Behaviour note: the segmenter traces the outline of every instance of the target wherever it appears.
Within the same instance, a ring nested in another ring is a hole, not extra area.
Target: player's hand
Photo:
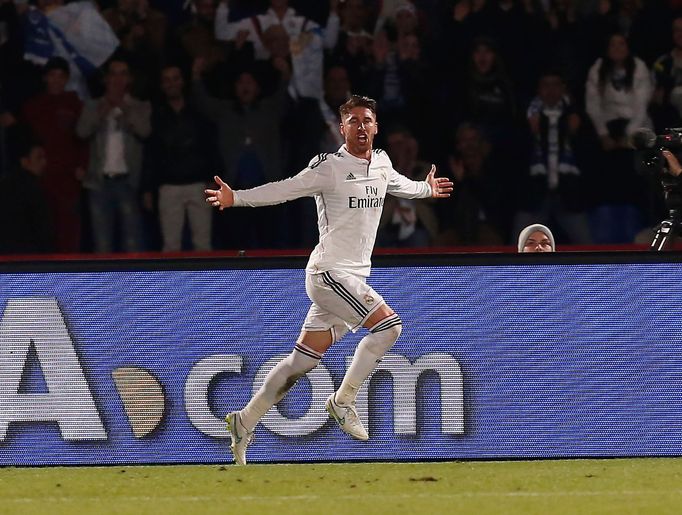
[[[667,162],[670,173],[675,176],[679,176],[682,172],[682,166],[677,158],[668,150],[664,150],[662,153]]]
[[[426,182],[431,186],[432,192],[432,198],[447,198],[453,190],[453,183],[448,177],[435,177],[436,171],[436,167],[432,163],[431,169],[426,178]]]
[[[219,177],[215,175],[214,180],[219,185],[219,190],[207,189],[205,191],[206,196],[207,194],[206,202],[215,207],[217,207],[221,210],[234,206],[234,197],[233,190]]]

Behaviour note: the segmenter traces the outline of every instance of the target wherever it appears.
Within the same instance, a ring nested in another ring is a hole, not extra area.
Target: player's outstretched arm
[[[215,207],[219,207],[220,210],[234,206],[234,196],[233,191],[228,184],[226,184],[219,176],[214,176],[214,179],[219,188],[218,190],[206,189],[205,193],[207,197],[205,201]]]
[[[432,194],[432,198],[447,198],[453,190],[454,184],[448,177],[435,177],[436,171],[436,166],[432,164],[430,171],[426,178],[426,182],[431,186]]]

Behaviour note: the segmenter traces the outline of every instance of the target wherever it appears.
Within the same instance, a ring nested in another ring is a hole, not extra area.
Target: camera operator
[[[659,170],[655,175],[650,175],[651,179],[659,178],[662,189],[662,199],[667,212],[667,217],[654,227],[639,234],[635,242],[641,243],[650,242],[650,249],[658,251],[668,248],[679,232],[681,223],[680,215],[682,207],[682,183],[677,179],[682,173],[682,165],[674,153],[662,147],[657,154],[664,159],[648,158],[644,161],[645,165],[651,167],[651,170]]]

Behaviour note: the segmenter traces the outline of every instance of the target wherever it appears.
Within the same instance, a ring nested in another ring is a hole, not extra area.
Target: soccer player
[[[317,206],[320,240],[311,255],[306,268],[306,291],[312,302],[294,350],[268,373],[263,385],[242,410],[228,414],[226,418],[232,441],[231,446],[236,464],[246,464],[246,450],[258,422],[272,406],[279,402],[298,379],[317,366],[327,349],[349,331],[365,327],[370,331],[360,342],[339,389],[326,400],[326,409],[346,433],[357,440],[367,440],[369,436],[357,414],[355,401],[358,390],[401,334],[402,320],[366,281],[370,271],[370,259],[386,193],[403,198],[448,198],[454,184],[447,178],[437,177],[434,165],[424,181],[413,181],[395,171],[389,158],[383,150],[373,148],[373,141],[378,129],[375,100],[355,95],[338,109],[341,115],[340,130],[345,142],[336,153],[318,155],[295,177],[245,190],[233,190],[216,175],[217,190],[206,189],[206,201],[220,210],[234,206],[256,207],[277,204],[305,196],[314,196]]]

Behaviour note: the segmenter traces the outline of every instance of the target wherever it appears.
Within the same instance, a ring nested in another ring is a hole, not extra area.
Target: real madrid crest
[[[374,299],[371,295],[367,294],[364,297],[364,299],[365,303],[370,304],[370,305],[374,303]]]

